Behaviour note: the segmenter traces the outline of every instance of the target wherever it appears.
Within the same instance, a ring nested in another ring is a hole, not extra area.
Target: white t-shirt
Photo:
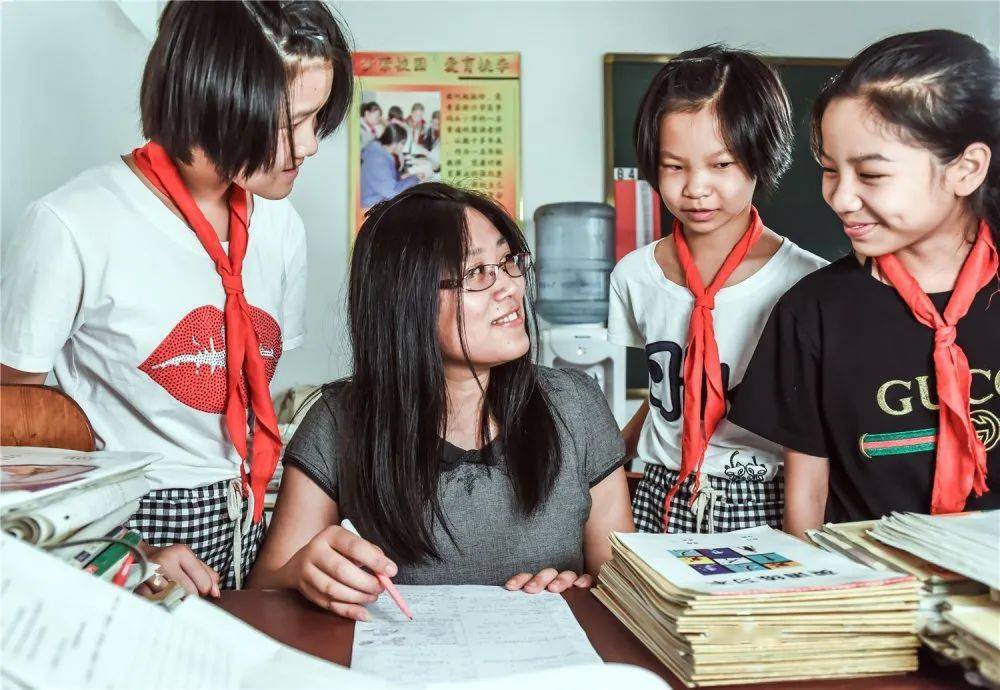
[[[654,258],[655,242],[629,253],[616,266],[611,277],[608,330],[609,340],[617,344],[645,349],[650,376],[650,410],[642,428],[637,450],[639,459],[677,471],[681,465],[683,353],[686,348],[689,322],[695,299],[688,289],[667,279]],[[826,261],[800,248],[786,238],[773,257],[753,275],[737,284],[722,289],[716,296],[713,321],[727,393],[739,384],[772,308],[779,298],[802,277],[825,265]],[[770,481],[775,477],[783,462],[780,447],[723,419],[708,443],[702,472],[722,478]]]
[[[24,223],[6,253],[0,286],[0,362],[24,372],[53,372],[61,388],[83,408],[105,450],[160,452],[166,459],[150,474],[153,488],[192,488],[239,476],[239,460],[225,430],[226,374],[223,317],[225,294],[216,268],[194,233],[120,160],[85,172],[29,207]],[[275,201],[255,197],[242,276],[269,379],[283,351],[300,346],[305,336],[306,246],[303,222],[287,200]]]

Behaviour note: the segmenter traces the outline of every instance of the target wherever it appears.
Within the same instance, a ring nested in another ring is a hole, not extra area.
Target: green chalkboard
[[[766,58],[778,71],[790,97],[796,129],[792,166],[782,180],[778,191],[771,199],[759,193],[755,201],[767,226],[789,238],[800,246],[831,261],[841,258],[850,247],[836,217],[822,199],[820,170],[809,149],[809,119],[813,101],[823,85],[844,66],[846,61],[804,58]],[[671,56],[642,54],[606,54],[604,64],[606,169],[605,180],[608,203],[613,203],[612,182],[614,168],[634,168],[637,164],[632,135],[635,116],[642,98],[654,75]],[[646,388],[645,357],[641,350],[629,351],[627,382],[628,388]],[[661,203],[662,229],[671,228],[672,217]]]

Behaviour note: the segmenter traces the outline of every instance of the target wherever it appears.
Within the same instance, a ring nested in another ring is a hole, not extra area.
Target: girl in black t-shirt
[[[990,489],[1000,475],[1000,310],[998,264],[1000,212],[1000,67],[987,49],[965,34],[935,30],[893,36],[864,49],[820,95],[813,110],[813,149],[823,168],[823,197],[841,219],[855,253],[800,280],[775,306],[738,393],[729,420],[785,446],[786,498],[783,528],[798,536],[824,522],[869,519],[897,510],[938,513],[1000,507],[1000,491]]]

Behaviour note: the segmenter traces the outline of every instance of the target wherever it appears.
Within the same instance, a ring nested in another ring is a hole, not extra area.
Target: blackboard
[[[809,119],[813,102],[821,87],[844,66],[845,61],[807,58],[765,57],[766,61],[777,69],[790,97],[796,130],[792,164],[772,199],[758,192],[754,200],[767,226],[804,248],[831,261],[843,257],[850,247],[837,218],[822,199],[820,170],[809,148]],[[634,119],[643,95],[655,74],[671,55],[621,54],[605,54],[604,74],[605,122],[605,181],[608,203],[613,204],[612,177],[614,168],[634,168],[637,164],[633,140]],[[644,389],[647,385],[645,356],[641,350],[630,350],[627,371],[627,387]],[[668,231],[673,219],[661,202],[661,227]]]

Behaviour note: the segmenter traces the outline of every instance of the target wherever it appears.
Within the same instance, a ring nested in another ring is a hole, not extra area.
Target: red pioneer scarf
[[[188,191],[174,163],[160,144],[150,142],[132,153],[136,165],[153,186],[170,199],[181,213],[214,263],[226,295],[224,311],[227,380],[226,425],[232,443],[242,460],[241,470],[244,492],[252,491],[254,499],[254,521],[258,522],[263,514],[265,489],[272,476],[279,457],[281,442],[263,359],[260,353],[258,338],[252,323],[249,304],[245,298],[241,274],[248,241],[247,191],[233,183],[228,193],[230,246],[228,257],[216,233]],[[247,439],[248,421],[247,405],[240,395],[240,384],[244,374],[254,419],[251,462],[247,463],[248,443]]]
[[[708,442],[726,412],[726,406],[720,358],[714,332],[712,312],[715,297],[727,280],[746,257],[754,244],[763,235],[763,226],[756,208],[752,207],[748,229],[733,248],[711,283],[706,290],[690,252],[679,221],[675,220],[672,233],[678,258],[688,287],[696,300],[690,317],[683,377],[684,384],[681,465],[678,479],[667,493],[664,504],[663,522],[666,528],[670,502],[687,477],[694,473],[695,481],[692,496],[696,495],[700,478],[700,472]]]
[[[967,312],[977,293],[998,273],[998,255],[987,223],[981,219],[976,241],[961,269],[953,292],[942,316],[916,281],[893,254],[875,258],[879,270],[896,290],[919,322],[934,330],[933,360],[939,406],[939,423],[937,435],[934,483],[930,508],[932,514],[961,512],[971,491],[979,496],[988,491],[986,451],[973,426],[970,415],[971,372],[967,359],[962,349],[956,344],[957,324]]]

